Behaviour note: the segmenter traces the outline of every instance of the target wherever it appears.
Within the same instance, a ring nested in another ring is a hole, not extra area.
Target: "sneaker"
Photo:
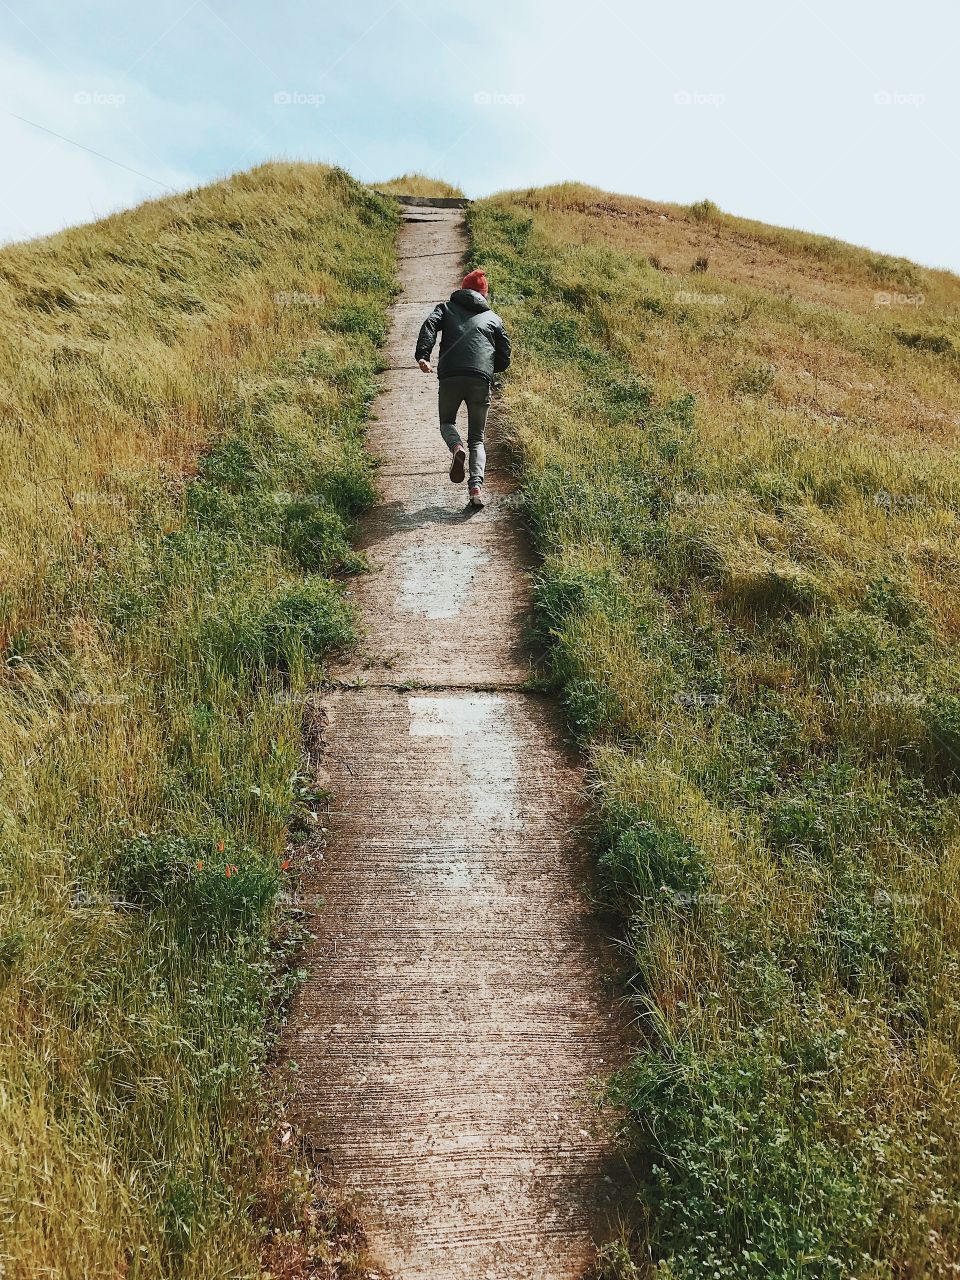
[[[458,484],[465,479],[466,451],[462,445],[457,445],[454,451],[449,473],[449,477],[452,482]]]
[[[470,505],[481,509],[484,505],[481,486],[472,486],[469,491]]]

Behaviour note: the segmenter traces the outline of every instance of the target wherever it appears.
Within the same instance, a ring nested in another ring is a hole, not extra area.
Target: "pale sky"
[[[707,197],[733,213],[830,235],[960,271],[960,88],[960,5],[951,0],[688,0],[683,4],[630,0],[504,0],[500,4],[447,0],[437,6],[406,0],[90,0],[0,0],[0,240],[28,238],[278,157],[337,162],[366,182],[417,169],[461,184],[469,195],[571,179],[653,199],[686,202]]]

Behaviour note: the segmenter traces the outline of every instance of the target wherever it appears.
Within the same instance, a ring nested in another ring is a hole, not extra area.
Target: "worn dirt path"
[[[555,708],[521,688],[528,673],[529,559],[496,443],[489,449],[488,507],[471,515],[464,486],[451,486],[436,420],[436,382],[411,364],[416,332],[427,310],[459,282],[465,242],[460,213],[410,210],[400,238],[402,298],[395,307],[386,388],[378,400],[369,446],[382,460],[382,500],[364,524],[362,540],[375,571],[355,587],[367,630],[365,652],[342,676],[362,676],[366,685],[327,693],[314,725],[318,773],[332,794],[328,841],[308,858],[305,891],[316,939],[286,1035],[286,1053],[299,1067],[294,1117],[333,1184],[360,1196],[361,1215],[376,1263],[402,1280],[573,1280],[584,1272],[617,1209],[617,1167],[593,1104],[593,1087],[622,1051],[623,1031],[615,1000],[601,982],[602,945],[583,892],[590,873],[577,834],[579,773],[564,748]]]

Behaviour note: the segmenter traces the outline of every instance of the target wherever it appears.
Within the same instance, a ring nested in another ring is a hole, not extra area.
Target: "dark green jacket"
[[[500,317],[491,310],[485,297],[477,291],[459,288],[451,296],[449,302],[438,304],[422,324],[416,348],[415,360],[430,359],[438,333],[442,336],[437,372],[440,379],[457,376],[481,376],[490,381],[494,373],[504,371],[510,364],[511,344]]]

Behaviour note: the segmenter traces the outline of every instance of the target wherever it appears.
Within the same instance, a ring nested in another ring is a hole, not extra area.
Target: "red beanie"
[[[467,274],[463,279],[461,288],[474,290],[487,297],[489,290],[487,278],[482,270],[475,270]]]

